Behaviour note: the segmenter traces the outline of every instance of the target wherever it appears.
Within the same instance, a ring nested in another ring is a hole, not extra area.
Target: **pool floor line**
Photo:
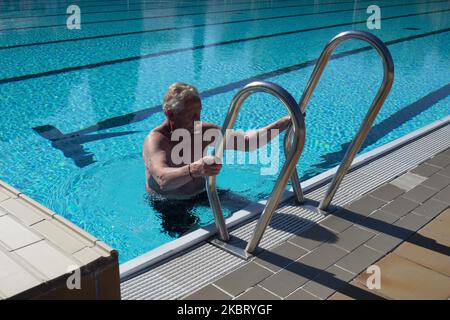
[[[184,52],[200,50],[213,47],[222,46],[250,41],[255,41],[263,39],[278,37],[312,31],[320,30],[339,27],[366,23],[366,20],[362,20],[319,27],[294,30],[272,34],[263,35],[219,42],[190,47],[167,50],[148,54],[117,59],[69,67],[51,70],[48,71],[5,78],[0,79],[0,84],[12,83],[32,79],[50,76],[77,71],[93,69],[121,63],[135,61]],[[450,8],[443,10],[436,10],[418,13],[387,17],[383,18],[383,21],[415,16],[419,16],[444,12],[449,12]]]
[[[189,6],[178,6],[172,7],[174,6],[164,7],[155,7],[149,8],[147,9],[151,10],[178,9],[192,8],[203,7],[208,7],[211,5],[191,5]],[[87,6],[79,6],[82,7],[86,8],[109,7],[114,6],[118,7],[123,5],[119,5],[103,4],[105,5]],[[49,9],[43,8],[45,9],[39,8],[41,9],[20,10],[8,11],[2,11],[5,13],[21,12],[25,11],[27,12],[32,11],[47,10]],[[245,1],[243,2],[238,2],[234,4],[251,4],[254,2],[252,1]],[[53,10],[62,9],[64,10],[68,7],[66,6],[62,7],[57,7],[49,8]],[[269,0],[261,0],[263,1],[258,1],[258,3],[270,3],[273,1]],[[131,5],[140,5],[148,3],[154,3],[152,2],[148,2],[144,1],[139,3],[133,4]],[[293,1],[295,0],[276,0],[279,2],[286,2]],[[215,6],[228,6],[228,4],[220,4]]]
[[[120,34],[116,34],[116,36],[124,35],[126,36],[134,34],[138,34],[156,32],[178,30],[193,28],[239,23],[255,21],[263,21],[268,20],[290,18],[304,16],[308,16],[325,14],[356,11],[364,11],[368,9],[365,7],[361,8],[342,9],[321,12],[303,13],[266,17],[227,21],[216,23],[209,23],[189,25],[178,27],[169,27],[145,30],[143,31],[129,32]],[[143,17],[123,19],[104,20],[83,22],[83,25],[88,25],[104,23],[145,20],[154,19],[151,15],[150,17]],[[57,24],[59,25],[23,26],[14,28],[0,29],[0,31],[9,31],[24,30],[60,27],[66,28],[67,24]],[[388,5],[381,7],[383,8],[402,7],[420,4],[431,4],[447,2],[446,0],[436,0],[434,1],[430,1],[407,3]],[[102,38],[103,36],[100,35],[91,37],[94,39]],[[114,35],[104,36],[106,37],[110,37]],[[78,40],[76,38],[71,40]]]
[[[190,25],[178,27],[167,27],[163,28],[142,30],[122,33],[99,35],[85,37],[65,39],[60,39],[40,42],[0,46],[0,50],[14,49],[19,48],[63,43],[83,41],[89,40],[110,38],[142,34],[165,31],[169,31],[193,28],[241,23],[256,21],[262,21],[276,19],[280,19],[304,16],[310,16],[334,13],[361,11],[365,11],[367,8],[357,8],[328,11],[308,13],[302,13],[279,16],[237,20],[226,21],[214,23],[209,23]],[[447,2],[447,0],[438,0],[430,2],[428,1],[412,3],[391,5],[383,6],[383,8],[401,7],[420,4],[439,3]],[[126,21],[131,19],[127,19],[123,20],[100,21],[103,22]],[[82,24],[91,24],[85,22]]]
[[[288,6],[268,7],[259,8],[243,9],[238,9],[218,11],[213,11],[199,12],[189,13],[183,14],[169,15],[149,16],[148,19],[168,18],[188,16],[199,15],[204,15],[222,13],[226,13],[248,11],[259,11],[273,9],[280,9],[289,8],[311,6],[309,5],[292,5]],[[12,19],[17,18],[24,19],[45,17],[60,16],[67,16],[67,14],[58,14],[54,15],[34,16],[3,17],[5,18],[0,17],[0,20],[5,19]],[[122,10],[117,10],[113,11],[108,11],[86,12],[83,14],[99,14],[108,13],[125,12]],[[126,10],[126,12],[139,11],[151,11],[149,10],[134,9],[132,10]],[[345,4],[349,3],[353,3],[353,1],[348,1],[346,2],[330,3],[327,5],[334,4],[338,4],[342,3]],[[364,0],[360,2],[370,2],[370,0]],[[384,1],[380,0],[378,1]]]

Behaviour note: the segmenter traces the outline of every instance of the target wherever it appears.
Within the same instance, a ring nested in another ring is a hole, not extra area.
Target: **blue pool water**
[[[212,222],[212,215],[205,198],[188,208],[189,214],[168,218],[163,213],[169,206],[151,203],[144,192],[144,169],[141,156],[142,142],[149,131],[164,119],[160,105],[166,88],[173,82],[181,81],[193,84],[204,94],[202,120],[222,124],[233,95],[246,83],[259,79],[277,83],[299,98],[312,71],[312,64],[328,41],[339,32],[352,29],[366,30],[367,6],[374,3],[381,7],[381,30],[369,30],[388,44],[395,63],[395,79],[393,87],[360,153],[373,149],[450,114],[449,102],[450,38],[450,1],[353,1],[339,0],[317,1],[308,0],[162,1],[112,0],[48,1],[0,1],[0,178],[62,215],[118,250],[122,263],[177,237],[181,234]],[[307,109],[307,138],[305,148],[297,167],[304,180],[338,164],[357,129],[382,79],[381,63],[374,50],[352,51],[367,45],[357,40],[340,46],[335,53],[346,53],[330,62]],[[277,176],[260,176],[261,165],[236,165],[225,165],[218,178],[226,215],[269,194]],[[285,108],[272,98],[259,93],[247,101],[236,123],[236,128],[249,129],[265,125],[286,113]],[[81,30],[67,30],[66,25],[66,7],[75,3],[81,7]]]

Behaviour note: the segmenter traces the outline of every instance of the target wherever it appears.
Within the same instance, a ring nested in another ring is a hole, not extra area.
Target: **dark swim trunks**
[[[194,208],[200,206],[209,206],[209,202],[206,191],[204,191],[191,198],[183,200],[175,199],[166,199],[157,197],[150,195],[148,197],[149,204],[153,207],[158,215],[161,219],[162,229],[168,234],[173,237],[178,237],[186,233],[191,230],[199,228],[199,218],[194,212]]]
[[[206,190],[189,199],[184,200],[172,199],[166,199],[148,194],[147,199],[148,203],[152,206],[161,220],[161,224],[163,231],[173,237],[179,237],[182,235],[199,228],[200,226],[200,220],[196,213],[196,210],[199,206],[206,207],[210,206]],[[225,205],[229,202],[233,203],[232,207],[228,208],[232,211],[235,211],[245,206],[249,201],[235,194],[228,190],[222,190],[218,189],[218,195]]]

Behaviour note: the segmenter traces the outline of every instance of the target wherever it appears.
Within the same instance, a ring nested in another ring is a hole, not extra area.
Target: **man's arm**
[[[167,160],[167,150],[164,145],[163,138],[158,134],[150,134],[147,138],[144,145],[144,156],[149,173],[162,191],[172,190],[180,187],[193,180],[189,174],[189,169],[188,165],[180,167],[170,167]]]
[[[263,146],[279,135],[282,131],[286,130],[290,123],[290,116],[285,116],[264,127],[258,129],[252,130],[246,132],[233,130],[229,132],[227,138],[226,149],[232,149],[242,151],[253,151]],[[220,126],[215,125],[210,123],[205,123],[206,129],[220,129]]]
[[[213,158],[209,157],[202,158],[195,162],[179,167],[170,167],[168,160],[168,156],[170,156],[170,150],[164,146],[162,139],[157,134],[149,136],[145,142],[144,149],[145,156],[148,168],[150,174],[159,186],[161,190],[166,191],[177,189],[190,182],[195,178],[214,175],[218,174],[221,168],[221,164],[216,164],[212,161],[205,158]]]

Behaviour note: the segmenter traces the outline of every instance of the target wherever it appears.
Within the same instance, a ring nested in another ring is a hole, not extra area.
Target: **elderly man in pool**
[[[202,105],[198,91],[195,87],[182,83],[174,83],[169,87],[164,99],[163,108],[166,118],[161,125],[157,126],[149,133],[144,142],[143,157],[145,163],[147,191],[158,194],[168,199],[187,199],[195,197],[205,191],[205,177],[218,175],[222,165],[218,159],[206,155],[205,149],[216,139],[202,139],[207,132],[213,130],[220,134],[220,126],[206,122],[200,122],[200,117]],[[260,147],[268,142],[289,126],[290,116],[285,116],[262,128],[246,132],[238,131],[233,131],[227,135],[226,148],[231,148],[236,150],[247,151],[253,150],[252,146]],[[184,148],[180,148],[180,141],[184,139]],[[236,143],[229,143],[233,138]],[[252,145],[253,140],[258,142]],[[187,134],[190,139],[185,139]],[[196,137],[200,135],[200,140]],[[214,134],[208,136],[217,136]]]

